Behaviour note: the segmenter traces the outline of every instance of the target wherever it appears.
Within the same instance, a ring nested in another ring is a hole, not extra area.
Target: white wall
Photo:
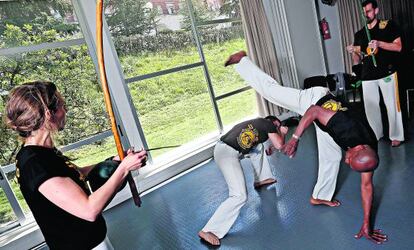
[[[264,3],[270,26],[275,40],[282,39],[281,36],[290,36],[290,40],[292,47],[292,51],[287,50],[279,51],[278,57],[279,61],[281,52],[284,59],[290,56],[283,53],[293,53],[294,61],[294,65],[300,86],[303,86],[303,81],[305,78],[317,75],[325,75],[331,73],[344,72],[344,65],[341,50],[343,46],[341,45],[339,25],[339,15],[337,6],[330,6],[322,4],[321,0],[316,4],[315,0],[265,0]],[[279,7],[284,6],[287,22],[288,30],[288,34],[284,33],[280,24],[276,23],[274,13],[276,11],[270,11],[270,7]],[[321,36],[319,27],[318,10],[321,20],[324,16],[330,25],[331,39],[323,41]],[[287,66],[283,62],[279,62],[281,67]],[[282,71],[287,69],[281,69]]]
[[[327,75],[323,53],[320,34],[317,19],[314,0],[284,0],[289,30],[291,38],[298,76],[300,85],[303,86],[303,80],[308,77],[318,75]]]
[[[342,45],[340,37],[339,14],[337,4],[333,6],[325,5],[327,4],[322,4],[321,0],[317,0],[319,1],[319,7],[320,19],[325,17],[329,25],[330,29],[331,39],[323,40],[325,47],[327,63],[328,71],[329,74],[334,74],[338,72],[345,72],[345,68],[344,63],[342,51],[346,48]]]

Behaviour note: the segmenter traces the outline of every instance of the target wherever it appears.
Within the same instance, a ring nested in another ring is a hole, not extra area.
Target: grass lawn
[[[130,93],[138,114],[149,147],[157,147],[187,143],[208,133],[218,129],[208,91],[207,85],[202,67],[174,73],[129,84]],[[209,44],[204,46],[204,51],[211,79],[216,96],[246,86],[232,67],[223,67],[224,62],[230,54],[241,49],[245,49],[244,39],[236,39],[219,44]],[[167,53],[167,52],[155,55],[135,56],[130,55],[120,58],[126,76],[135,76],[140,74],[149,73],[162,69],[172,68],[186,63],[193,63],[199,60],[196,49],[191,49],[183,52]],[[231,124],[249,116],[256,114],[257,110],[254,91],[250,90],[218,101],[219,111],[224,125]],[[111,137],[99,144],[85,146],[70,153],[71,157],[75,159],[75,163],[80,166],[93,164],[117,153]],[[153,158],[166,151],[162,150],[153,152]]]

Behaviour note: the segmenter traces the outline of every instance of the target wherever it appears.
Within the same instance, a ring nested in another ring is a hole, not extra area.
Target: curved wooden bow
[[[114,113],[107,81],[104,59],[103,46],[103,0],[97,0],[96,13],[96,38],[99,73],[103,91],[106,108],[111,122],[111,127],[116,145],[118,154],[121,160],[125,157],[120,138],[117,128],[117,125],[114,117]],[[135,205],[139,207],[141,206],[141,200],[137,188],[130,172],[126,177],[129,184]]]
[[[368,43],[371,42],[372,38],[371,40],[370,32],[369,30],[367,21],[365,16],[363,7],[361,1],[362,0],[358,0],[360,13],[362,19],[364,23],[364,26],[368,41]],[[376,51],[370,49],[372,48],[367,48],[367,55],[371,56],[372,58],[373,64],[376,68],[377,66],[377,64],[375,56],[377,49],[376,50]]]

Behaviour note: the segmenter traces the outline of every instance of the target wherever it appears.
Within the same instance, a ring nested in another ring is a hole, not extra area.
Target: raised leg
[[[242,78],[260,94],[269,101],[279,106],[302,115],[306,112],[310,105],[314,104],[320,97],[325,96],[328,90],[325,88],[319,87],[303,90],[281,86],[275,79],[265,73],[246,57],[243,57],[235,68]]]

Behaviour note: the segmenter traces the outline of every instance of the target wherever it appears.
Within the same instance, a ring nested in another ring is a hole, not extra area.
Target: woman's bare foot
[[[392,140],[392,144],[391,142],[392,147],[397,147],[401,145],[401,141],[396,140]]]
[[[267,185],[269,185],[277,182],[276,179],[270,178],[266,179],[262,181],[256,182],[254,184],[254,188],[257,189]]]
[[[310,203],[313,205],[324,205],[332,207],[337,207],[341,205],[341,204],[338,200],[326,201],[328,200],[315,199],[312,197],[311,196]]]
[[[216,246],[220,245],[220,241],[218,237],[214,234],[210,232],[206,232],[200,231],[198,234],[199,237],[203,240],[212,245]]]
[[[245,51],[240,51],[231,55],[230,56],[226,61],[224,65],[226,67],[230,65],[239,63],[242,58],[247,55]]]

